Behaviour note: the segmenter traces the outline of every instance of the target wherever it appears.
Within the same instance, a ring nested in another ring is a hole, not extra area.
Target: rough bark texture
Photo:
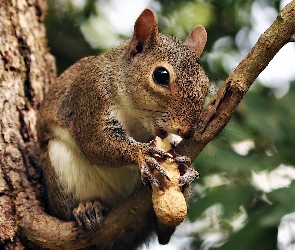
[[[32,206],[38,206],[36,199],[41,191],[39,182],[40,172],[36,167],[34,161],[34,147],[36,140],[35,122],[37,109],[42,98],[45,90],[55,77],[55,62],[53,57],[49,54],[47,49],[45,29],[43,23],[45,12],[45,1],[32,0],[28,1],[22,0],[14,0],[10,1],[1,1],[0,8],[0,88],[0,118],[1,116],[0,138],[0,249],[22,249],[26,243],[21,235],[19,224],[24,214],[25,210]]]
[[[151,205],[151,193],[146,188],[142,188],[116,210],[111,212],[106,219],[101,231],[91,234],[87,234],[77,229],[73,222],[63,222],[45,213],[39,200],[42,189],[40,182],[40,172],[38,166],[38,157],[35,150],[36,141],[35,122],[37,109],[49,84],[54,81],[55,75],[54,59],[47,51],[44,26],[42,22],[45,14],[45,0],[2,0],[0,6],[0,72],[1,76],[0,95],[0,114],[1,118],[0,137],[0,249],[23,249],[29,246],[57,249],[72,249],[79,248],[109,239],[123,228],[141,213],[149,209]],[[179,150],[185,154],[195,158],[205,145],[217,135],[224,127],[252,83],[282,46],[287,43],[295,32],[295,0],[293,0],[279,15],[274,23],[261,37],[255,46],[232,74],[223,84],[208,106],[204,109],[201,119],[201,126],[195,135],[194,139],[183,141]]]

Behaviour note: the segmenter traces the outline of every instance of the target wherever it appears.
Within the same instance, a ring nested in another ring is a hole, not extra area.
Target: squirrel
[[[157,19],[152,10],[146,8],[135,22],[133,36],[128,40],[110,52],[81,59],[61,74],[47,92],[39,110],[36,127],[40,147],[41,163],[47,189],[48,205],[51,214],[63,220],[76,220],[80,227],[88,231],[94,231],[99,229],[108,211],[117,207],[128,197],[138,189],[142,182],[154,184],[160,187],[159,181],[153,175],[151,170],[155,168],[166,178],[166,174],[157,161],[157,157],[166,158],[171,155],[152,146],[151,140],[158,136],[163,138],[170,134],[174,134],[186,139],[192,137],[206,96],[209,90],[209,80],[202,68],[199,59],[207,40],[207,34],[203,26],[196,26],[184,42],[165,34],[159,33]],[[122,230],[123,233],[100,249],[135,249],[149,238],[154,229],[152,219],[154,212],[150,211],[134,225]],[[155,225],[163,234],[159,240],[163,244],[168,242],[175,228],[169,228],[156,221]],[[180,156],[175,159],[187,167],[190,161],[187,157]],[[180,185],[188,185],[190,181],[184,172]],[[143,155],[142,163],[138,161],[139,150]]]

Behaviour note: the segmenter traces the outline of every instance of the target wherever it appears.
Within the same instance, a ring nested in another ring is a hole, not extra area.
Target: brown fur
[[[186,137],[190,136],[194,130],[206,95],[209,87],[209,81],[201,67],[198,56],[203,50],[205,43],[204,32],[198,27],[200,40],[195,31],[185,44],[174,37],[158,33],[156,20],[154,14],[147,8],[136,21],[134,36],[119,47],[110,52],[95,56],[83,58],[64,72],[50,89],[42,103],[37,122],[37,127],[41,150],[42,165],[48,191],[49,208],[54,215],[65,220],[73,220],[72,210],[87,199],[92,200],[99,200],[111,209],[117,206],[140,186],[140,172],[138,168],[138,153],[141,149],[146,152],[149,147],[148,142],[155,137],[155,123],[169,133],[173,133]],[[122,234],[113,249],[131,249],[135,247],[150,234],[152,227],[151,222],[152,210],[131,230],[133,234],[128,232],[129,237]],[[156,66],[164,66],[170,72],[170,82],[168,87],[159,86],[152,80],[152,73]],[[90,192],[89,187],[99,191],[95,195]],[[194,49],[193,41],[199,46]]]

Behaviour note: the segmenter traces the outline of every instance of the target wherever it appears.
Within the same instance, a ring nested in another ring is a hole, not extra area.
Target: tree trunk
[[[1,118],[0,135],[0,205],[0,249],[23,249],[27,244],[26,239],[22,236],[19,223],[25,209],[32,204],[36,205],[37,200],[42,192],[40,181],[40,172],[35,161],[37,157],[35,148],[36,144],[36,132],[35,127],[36,113],[45,91],[54,80],[56,74],[54,57],[49,53],[47,48],[45,28],[43,22],[46,10],[46,0],[3,0],[0,5],[0,72],[1,76],[0,85],[0,114]]]

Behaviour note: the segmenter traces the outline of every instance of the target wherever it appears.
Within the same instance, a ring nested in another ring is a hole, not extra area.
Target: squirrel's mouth
[[[155,135],[161,138],[162,139],[166,138],[168,136],[168,132],[157,124],[155,122],[154,124],[154,129]]]

